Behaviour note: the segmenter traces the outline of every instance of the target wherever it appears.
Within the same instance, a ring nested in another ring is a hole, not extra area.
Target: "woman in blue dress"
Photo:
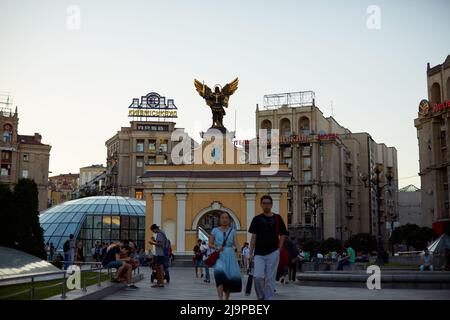
[[[240,246],[237,240],[236,231],[231,226],[231,218],[229,214],[225,212],[222,212],[219,217],[219,227],[214,228],[211,233],[209,240],[209,246],[221,252],[214,267],[214,274],[219,300],[228,300],[231,292],[241,292],[242,288],[242,283],[239,265],[234,251],[233,244],[240,252]],[[223,246],[225,238],[226,240],[225,246]]]

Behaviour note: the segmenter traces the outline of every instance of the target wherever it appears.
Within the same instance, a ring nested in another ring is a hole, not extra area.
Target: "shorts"
[[[165,261],[165,256],[154,256],[155,260],[154,260],[156,265],[158,266],[160,265],[164,265]]]
[[[118,269],[119,268],[123,265],[123,261],[119,260],[114,260],[116,261],[112,261],[108,263],[105,267],[109,269],[112,268]]]
[[[195,267],[203,267],[204,265],[203,260],[197,260],[196,258],[195,263]]]

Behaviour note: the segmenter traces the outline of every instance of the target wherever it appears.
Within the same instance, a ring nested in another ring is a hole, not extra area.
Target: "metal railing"
[[[9,277],[0,280],[0,287],[12,285],[29,284],[29,287],[18,292],[4,296],[0,296],[0,300],[4,300],[23,295],[27,293],[29,294],[29,300],[34,300],[37,291],[61,286],[61,299],[67,299],[67,291],[74,291],[79,289],[75,289],[67,290],[67,279],[77,271],[73,269],[71,274],[67,270],[39,273]],[[81,288],[80,289],[83,293],[87,293],[87,281],[90,280],[96,279],[96,287],[102,287],[102,282],[107,280],[101,277],[107,273],[109,281],[113,279],[113,268],[107,268],[102,266],[101,262],[78,262],[71,265],[80,267]],[[57,277],[55,279],[41,280],[42,282],[56,280],[60,279],[62,281],[45,286],[35,286],[40,281],[36,281],[38,278],[49,277],[53,276]],[[90,277],[86,276],[88,272],[97,272],[98,274]],[[140,274],[139,266],[133,271],[134,275]],[[84,264],[92,267],[91,268],[83,269]],[[102,273],[102,271],[106,271],[106,273]]]

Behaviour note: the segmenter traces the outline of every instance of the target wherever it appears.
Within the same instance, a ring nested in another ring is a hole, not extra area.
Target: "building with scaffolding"
[[[286,163],[292,171],[292,177],[289,188],[288,221],[291,235],[299,239],[325,239],[331,237],[345,240],[353,234],[362,232],[376,234],[377,226],[377,201],[372,185],[365,187],[360,177],[369,176],[372,181],[374,168],[378,166],[382,170],[381,177],[388,171],[397,177],[397,154],[395,148],[376,143],[368,133],[354,133],[342,126],[332,117],[325,117],[315,102],[315,93],[310,91],[265,95],[263,107],[256,110],[256,126],[259,136],[259,129],[266,129],[270,140],[271,131],[275,129],[279,130],[279,151],[280,163]],[[397,179],[394,179],[387,193],[382,197],[380,214],[384,238],[387,239],[390,227],[387,222],[397,219]]]
[[[8,185],[12,187],[17,183],[20,178],[28,178],[34,180],[37,185],[39,202],[39,211],[46,210],[48,201],[47,191],[49,167],[49,161],[51,146],[42,143],[42,137],[38,132],[33,135],[22,135],[18,133],[18,126],[19,120],[17,108],[16,106],[13,112],[13,104],[12,99],[9,94],[0,94],[0,126],[1,132],[0,149],[1,155],[0,182]]]

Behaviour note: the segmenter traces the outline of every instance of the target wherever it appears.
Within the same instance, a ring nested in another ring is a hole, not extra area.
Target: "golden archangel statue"
[[[214,92],[207,86],[196,79],[194,79],[194,84],[197,91],[201,97],[203,97],[207,105],[211,108],[213,121],[212,128],[217,128],[224,132],[225,128],[223,125],[223,117],[226,113],[224,107],[227,108],[228,106],[229,97],[237,90],[239,81],[237,77],[233,81],[225,85],[222,89],[220,85],[214,85]]]

